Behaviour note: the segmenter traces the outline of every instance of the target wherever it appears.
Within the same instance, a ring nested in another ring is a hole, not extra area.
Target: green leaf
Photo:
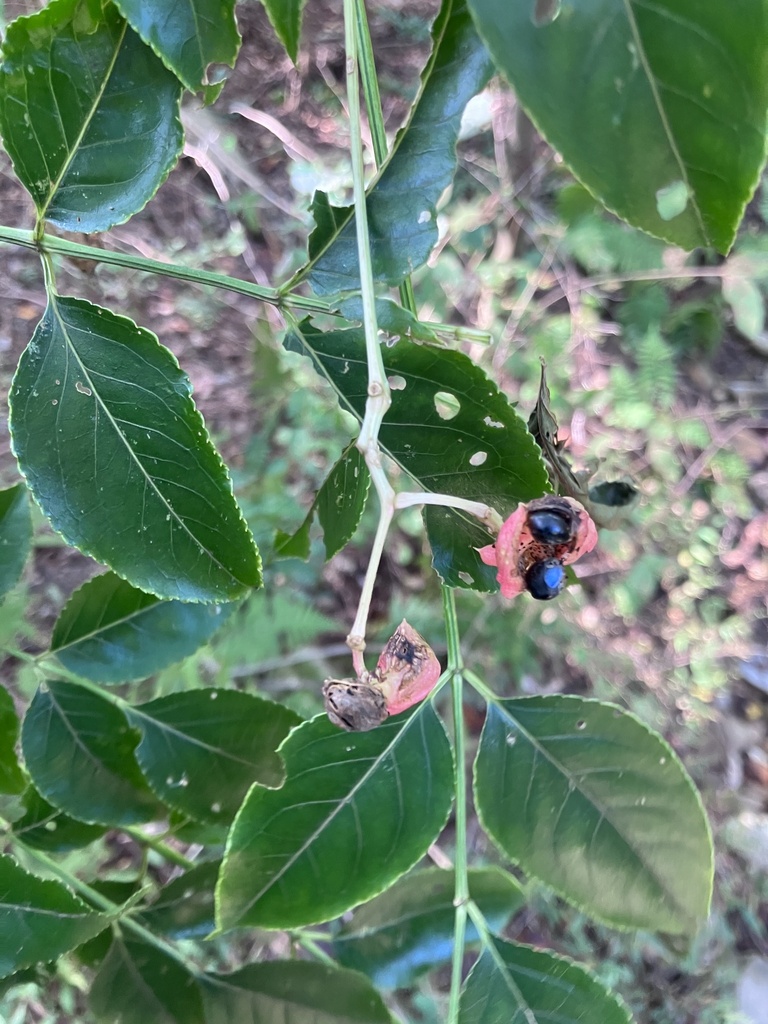
[[[713,246],[724,253],[730,248],[747,202],[755,190],[765,158],[765,132],[768,103],[768,13],[764,0],[738,0],[726,6],[716,0],[561,0],[556,18],[536,24],[532,2],[510,3],[506,0],[469,0],[477,25],[498,67],[507,75],[520,100],[546,138],[600,202],[632,224],[682,247]]]
[[[399,134],[385,164],[369,191],[367,206],[374,279],[395,286],[425,262],[438,239],[437,202],[453,178],[456,164],[455,147],[465,104],[485,86],[492,72],[491,60],[473,25],[464,0],[445,0],[433,27],[433,50],[422,76],[422,88],[407,125]],[[318,227],[310,240],[310,263],[300,276],[308,274],[312,287],[319,295],[360,289],[355,224],[351,209],[339,210],[330,206],[325,196],[319,196],[314,206]]]
[[[294,64],[297,60],[303,10],[306,0],[262,0],[270,22],[280,40]]]
[[[17,174],[34,199],[40,221],[45,219],[68,231],[99,232],[122,222],[142,208],[162,184],[180,155],[183,139],[179,110],[181,87],[174,76],[127,25],[113,5],[80,0],[55,0],[31,17],[17,19],[8,28],[0,71],[0,131]]]
[[[233,600],[261,582],[259,554],[233,496],[228,472],[213,446],[191,398],[191,385],[171,353],[159,344],[156,337],[129,320],[82,300],[51,295],[44,315],[20,361],[12,386],[10,424],[16,454],[33,494],[56,530],[71,544],[105,563],[136,586],[160,597],[192,601]]]
[[[411,717],[396,716],[370,732],[351,735],[335,728],[323,715],[294,729],[281,749],[286,768],[286,781],[279,791],[253,786],[232,826],[217,890],[217,920],[222,930],[237,926],[288,928],[327,920],[378,894],[420,859],[444,826],[451,805],[451,751],[445,731],[430,703],[424,702]]]
[[[277,749],[293,727],[301,723],[301,718],[288,708],[247,693],[217,689],[203,689],[168,695],[138,706],[128,712],[129,719],[141,732],[142,738],[136,750],[136,756],[147,780],[163,801],[198,820],[216,822],[231,821],[251,785],[256,781],[265,786],[280,786],[284,777],[283,763]]]
[[[115,939],[94,980],[90,994],[90,1007],[96,1019],[104,1024],[199,1024],[205,1024],[201,992],[195,976],[188,972],[177,959],[171,957],[152,946],[132,938]]]
[[[9,794],[19,794],[26,788],[26,779],[18,763],[16,755],[16,747],[19,730],[19,724],[13,700],[10,694],[4,687],[0,686],[0,793]]]
[[[371,902],[355,911],[351,921],[345,923],[334,939],[334,950],[339,961],[346,966],[366,973],[378,987],[395,988],[411,985],[419,973],[451,957],[453,948],[455,907],[455,880],[453,872],[434,868],[415,872],[402,879]],[[470,895],[492,928],[499,931],[523,902],[523,892],[514,877],[497,868],[471,869],[468,874]],[[477,931],[469,920],[466,937],[467,943],[478,941]]]
[[[754,280],[747,277],[737,276],[728,274],[723,277],[722,288],[723,296],[731,308],[735,326],[740,333],[749,339],[755,341],[761,339],[765,326],[765,303],[762,292]]]
[[[26,487],[22,482],[12,487],[0,491],[0,600],[15,585],[20,576],[29,553],[32,535],[31,520]]]
[[[526,427],[504,395],[468,357],[456,351],[402,341],[381,350],[387,376],[400,378],[400,388],[392,391],[392,404],[378,436],[384,449],[417,483],[421,490],[445,493],[490,504],[506,517],[519,502],[539,497],[550,488],[539,450]],[[435,506],[426,508],[425,519],[436,570],[448,586],[496,591],[496,569],[482,564],[476,549],[490,542],[489,534],[470,515]],[[316,368],[335,387],[342,405],[362,420],[367,392],[367,367],[363,334],[357,329],[323,333],[306,322],[287,334],[285,348],[310,356]]]
[[[22,968],[41,962],[51,961],[103,930],[105,922],[102,916],[94,913],[58,881],[40,879],[22,869],[11,857],[0,854],[0,977],[4,977]]]
[[[163,887],[156,901],[147,909],[142,911],[141,919],[151,930],[178,939],[204,938],[212,932],[215,926],[214,901],[214,889],[221,863],[217,860],[203,863],[195,866]]]
[[[235,17],[235,0],[186,0],[182,3],[169,3],[165,0],[114,0],[116,6],[135,30],[185,86],[193,93],[203,89],[206,102],[212,102],[221,90],[224,82],[212,80],[210,65],[215,63],[234,67],[240,44],[240,38]]]
[[[226,621],[238,604],[191,604],[179,601],[163,601],[134,587],[114,574],[108,573],[89,580],[73,594],[60,614],[53,631],[50,650],[68,670],[98,683],[116,683],[145,678],[186,657],[205,644]]]
[[[381,1024],[391,1024],[391,1018],[379,995],[366,979],[357,973],[314,962],[293,960],[253,963],[231,974],[206,976],[203,986],[207,1024],[232,1024],[245,1021],[263,1024]]]
[[[27,812],[19,819],[13,823],[13,833],[29,847],[53,853],[63,853],[86,846],[104,835],[105,828],[99,825],[86,824],[59,811],[41,796],[34,787],[29,786],[22,799]]]
[[[691,932],[708,913],[712,884],[712,843],[702,803],[684,767],[667,744],[632,715],[612,705],[568,696],[547,696],[498,701],[490,704],[475,765],[476,806],[484,828],[511,859],[592,915],[620,927],[646,928],[674,933]]]
[[[109,701],[82,687],[67,682],[50,680],[38,690],[25,717],[22,730],[22,746],[27,767],[37,788],[51,804],[82,821],[110,825],[129,825],[150,820],[158,810],[157,801],[141,774],[133,752],[138,738],[121,710]]]
[[[309,530],[316,512],[322,528],[327,560],[344,548],[356,531],[364,510],[370,483],[370,476],[364,457],[351,441],[322,485],[303,523],[292,536],[279,533],[276,543],[276,552],[285,557],[297,557],[305,559],[309,557]]]
[[[493,937],[467,978],[461,996],[458,1024],[554,1024],[583,1024],[586,1020],[604,1024],[632,1024],[628,1010],[586,970],[562,957]]]

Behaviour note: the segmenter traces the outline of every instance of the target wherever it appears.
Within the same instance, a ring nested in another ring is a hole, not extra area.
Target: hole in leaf
[[[407,383],[403,376],[395,374],[388,376],[388,383],[391,390],[396,391],[405,390]]]
[[[487,459],[487,452],[483,451],[477,451],[470,457],[469,461],[472,466],[480,466],[484,464]]]
[[[460,412],[460,404],[457,398],[453,394],[441,391],[437,391],[434,396],[434,404],[439,417],[445,421],[449,421],[455,418]]]
[[[578,720],[576,723],[576,729],[581,730],[585,729],[586,725],[586,721],[584,720]]]
[[[486,425],[495,428],[503,429],[504,424],[491,418],[490,416],[486,416],[483,421]]]
[[[469,585],[473,585],[474,581],[473,577],[468,573],[463,571],[459,571],[458,574],[459,578],[465,583]]]
[[[509,733],[506,738],[506,744],[510,746],[514,746],[516,742],[517,738],[514,733]]]
[[[559,14],[561,9],[561,0],[535,0],[531,19],[534,25],[538,27],[544,26],[550,24],[555,21]]]
[[[682,180],[678,180],[658,190],[655,194],[656,206],[659,217],[665,222],[673,219],[684,211],[689,201],[689,188]]]

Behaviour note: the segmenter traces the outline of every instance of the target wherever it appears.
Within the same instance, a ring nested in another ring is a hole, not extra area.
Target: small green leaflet
[[[313,518],[316,513],[322,528],[327,561],[347,544],[357,529],[364,510],[370,482],[370,475],[362,455],[352,442],[345,450],[322,485],[304,521],[292,536],[279,532],[275,541],[276,554],[285,557],[309,558],[309,533]]]

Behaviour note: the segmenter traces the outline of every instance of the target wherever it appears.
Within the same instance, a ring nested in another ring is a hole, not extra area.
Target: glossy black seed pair
[[[529,513],[527,519],[527,525],[533,538],[540,543],[550,546],[569,544],[573,538],[574,530],[573,516],[559,510],[538,509]],[[562,561],[556,558],[547,558],[533,563],[526,572],[524,578],[526,589],[536,600],[550,600],[559,595],[565,585],[566,575]]]

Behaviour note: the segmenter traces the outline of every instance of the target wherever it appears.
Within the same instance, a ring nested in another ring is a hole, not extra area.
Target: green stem
[[[338,964],[332,957],[319,947],[314,939],[303,933],[299,932],[293,936],[294,941],[308,952],[314,957],[328,966],[337,968]]]
[[[458,1019],[469,895],[467,854],[467,796],[465,731],[463,713],[463,665],[453,589],[444,586],[442,590],[448,654],[448,671],[452,671],[452,706],[454,733],[455,841],[455,856],[454,860],[455,882],[454,905],[455,909],[452,965],[448,1017],[449,1024],[456,1024]]]
[[[120,830],[130,836],[138,843],[154,850],[166,860],[188,870],[195,866],[195,862],[185,856],[160,839],[146,834],[139,829],[129,826],[120,826]]]
[[[0,231],[0,242],[5,242],[47,253],[91,260],[96,262],[155,274],[201,285],[214,287],[245,295],[275,306],[293,308],[315,313],[330,313],[330,305],[323,300],[282,293],[276,289],[262,286],[221,274],[92,247],[44,233],[38,241],[33,232],[1,226]]]
[[[365,7],[364,0],[356,0],[356,27],[358,39],[361,80],[372,140],[376,167],[380,167],[387,157],[388,148],[373,48]]]
[[[373,48],[365,8],[364,0],[356,0],[357,26],[363,87],[374,152],[374,156],[377,168],[381,167],[388,154],[388,149]],[[415,295],[410,277],[407,277],[399,287],[400,302],[403,306],[417,316]]]
[[[194,967],[170,944],[130,917],[125,915],[121,916],[121,907],[105,897],[86,883],[77,878],[41,851],[29,847],[17,838],[15,842],[24,849],[26,855],[35,860],[56,876],[66,885],[86,898],[88,902],[97,907],[115,921],[119,921],[121,928],[132,933],[145,942],[176,961],[188,972],[197,977],[201,977],[200,972]]]

